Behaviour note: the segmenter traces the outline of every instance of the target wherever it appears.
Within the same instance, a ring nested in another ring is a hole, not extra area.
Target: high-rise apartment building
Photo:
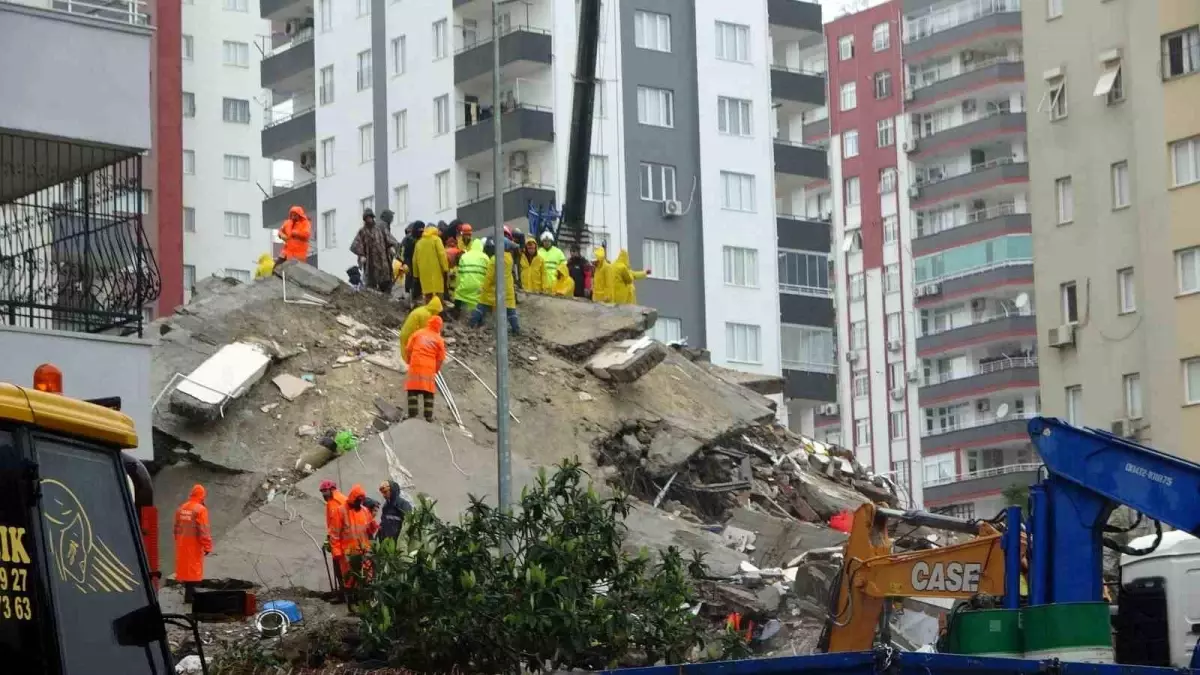
[[[833,399],[832,314],[827,268],[828,224],[800,212],[806,187],[828,178],[825,151],[802,142],[802,114],[824,104],[824,77],[802,67],[803,46],[820,45],[821,6],[796,0],[753,0],[743,3],[648,0],[603,3],[587,214],[591,242],[607,245],[610,257],[627,248],[633,265],[653,272],[637,285],[639,301],[660,310],[655,336],[709,349],[714,362],[764,374],[787,373],[789,408],[811,423],[813,406]],[[501,91],[492,91],[493,4],[485,0],[443,0],[399,5],[375,0],[262,0],[261,15],[271,21],[274,47],[260,69],[276,105],[290,100],[292,114],[262,131],[262,152],[270,158],[295,162],[295,181],[275,187],[262,206],[264,227],[272,227],[297,203],[313,214],[319,267],[340,275],[355,261],[348,249],[366,208],[394,210],[398,223],[460,219],[488,229],[493,217],[493,120],[503,121],[502,206],[505,223],[526,230],[528,209],[559,205],[565,186],[579,4],[568,0],[532,0],[500,7]],[[804,332],[807,325],[824,331],[824,338]],[[793,256],[792,250],[811,252],[814,260]]]
[[[177,167],[182,173],[183,209],[169,218],[183,233],[183,286],[188,293],[197,279],[217,274],[249,282],[258,255],[273,252],[273,232],[282,222],[263,223],[262,216],[263,191],[272,190],[272,162],[263,158],[260,136],[271,123],[272,104],[260,83],[260,61],[272,52],[269,23],[260,16],[259,0],[183,0],[181,19],[181,67],[175,90],[182,90],[175,120],[182,125],[182,150]]]
[[[990,516],[1003,505],[1005,488],[1029,485],[1037,465],[1023,425],[1039,408],[1026,145],[1020,3],[1015,0],[895,0],[836,20],[826,27],[829,66],[831,178],[837,282],[840,439],[877,472],[890,474],[914,504],[966,517]]]
[[[1079,424],[1101,428],[1195,460],[1200,457],[1193,441],[1200,429],[1200,267],[1200,229],[1196,225],[1200,193],[1200,5],[1182,0],[1139,2],[1116,0],[1079,6],[1057,0],[1026,0],[1022,9],[1026,48],[1025,73],[1031,107],[1028,124],[1037,302],[1039,306],[1040,372],[1046,413]]]

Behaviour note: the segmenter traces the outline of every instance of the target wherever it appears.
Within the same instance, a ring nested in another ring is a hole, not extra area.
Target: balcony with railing
[[[802,179],[829,180],[829,170],[827,152],[823,147],[777,137],[773,140],[775,173],[796,177]]]
[[[826,73],[778,63],[771,63],[770,70],[772,99],[801,105],[806,109],[813,109],[826,105]],[[797,0],[785,0],[790,3]]]
[[[311,90],[314,82],[315,55],[314,42],[315,32],[312,27],[307,27],[290,34],[280,34],[260,37],[256,44],[262,56],[260,67],[260,84],[265,89],[269,89],[278,94],[296,93]]]
[[[965,64],[959,56],[936,68],[915,70],[911,75],[905,98],[910,109],[931,105],[953,93],[977,90],[993,82],[1008,82],[1021,83],[1024,79],[1023,58],[1022,54],[1006,54],[975,59]]]
[[[313,17],[314,0],[259,0],[259,13],[261,18],[278,22],[285,22],[291,20],[302,20]]]
[[[904,19],[903,39],[905,56],[910,57],[949,48],[962,49],[969,47],[971,38],[976,35],[991,36],[999,32],[1021,32],[1021,0],[959,0],[954,2],[937,4],[907,15]]]
[[[308,103],[285,114],[268,114],[261,136],[262,152],[263,157],[298,161],[298,152],[315,147],[316,131],[316,109],[310,94],[307,98]]]
[[[947,351],[969,347],[980,347],[996,341],[1009,341],[1019,337],[1036,337],[1036,318],[1031,308],[1026,308],[972,315],[966,322],[957,323],[942,330],[931,331],[917,338],[917,351],[920,358],[928,358]]]
[[[504,223],[528,216],[530,204],[539,208],[555,203],[556,196],[554,185],[531,183],[525,183],[511,186],[502,193],[502,204]],[[470,196],[458,204],[457,217],[464,222],[473,223],[494,223],[494,210],[493,191],[481,192],[476,196]]]
[[[910,196],[915,202],[934,203],[952,196],[959,197],[996,186],[1012,183],[1027,183],[1029,175],[1028,163],[1010,156],[1001,156],[981,162],[935,174],[919,175],[911,187]]]
[[[926,159],[943,152],[951,152],[974,139],[1004,140],[1008,134],[1023,136],[1026,132],[1026,117],[1024,112],[1012,112],[1008,100],[999,104],[989,101],[980,103],[973,98],[963,102],[964,109],[969,105],[977,106],[975,112],[963,114],[957,124],[943,126],[939,125],[926,128],[915,122],[912,145],[908,154],[914,158]]]
[[[993,413],[977,414],[973,418],[960,420],[950,424],[943,424],[931,430],[923,430],[921,437],[921,447],[923,452],[928,453],[935,452],[949,448],[973,448],[997,444],[1013,440],[1023,440],[1028,442],[1027,429],[1028,420],[1040,415],[1038,411],[1009,412],[1002,417]]]
[[[315,177],[308,177],[298,180],[281,180],[273,182],[269,196],[265,197],[262,207],[263,227],[268,229],[277,228],[286,218],[292,206],[301,206],[314,219],[317,212],[317,181]]]
[[[927,502],[942,502],[966,495],[999,492],[1012,486],[1027,487],[1037,482],[1039,473],[1043,465],[1039,462],[1028,462],[1011,464],[948,476],[941,474],[926,477],[924,484],[924,495]]]
[[[502,78],[529,77],[548,67],[552,62],[552,38],[549,30],[529,25],[515,25],[505,27],[500,36],[500,62]],[[477,87],[488,91],[478,93],[490,93],[490,81],[494,60],[492,37],[467,39],[454,55],[454,74],[455,84],[467,90]]]
[[[791,249],[800,251],[827,252],[831,250],[831,217],[811,218],[802,215],[783,213],[776,213],[777,233],[777,241],[779,249]]]
[[[820,4],[811,0],[768,0],[767,4],[769,25],[807,33],[814,33],[818,35],[822,34],[822,8]]]
[[[552,144],[554,140],[553,115],[549,108],[522,103],[501,104],[501,124],[502,144],[504,152],[525,151]],[[478,111],[478,117],[470,119],[456,131],[456,159],[461,161],[485,155],[489,164],[494,141],[494,126],[493,108]]]
[[[1031,232],[1031,217],[1026,208],[1011,202],[1006,202],[974,211],[956,211],[951,215],[933,217],[929,214],[918,215],[916,235],[912,242],[912,254],[914,258],[968,243],[1010,234],[1027,234]]]
[[[932,374],[923,381],[919,391],[920,404],[924,406],[959,398],[973,396],[983,391],[993,391],[1009,388],[1038,387],[1038,357],[1034,355],[1000,357],[982,361],[966,370]]]

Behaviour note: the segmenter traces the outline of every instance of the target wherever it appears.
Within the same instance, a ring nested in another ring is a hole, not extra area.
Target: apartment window
[[[319,0],[319,4],[318,11],[320,19],[320,28],[323,33],[332,30],[333,17],[332,6],[332,0]]]
[[[859,206],[861,201],[860,185],[860,181],[858,177],[850,177],[844,181],[844,198],[846,207]]]
[[[1082,411],[1082,387],[1078,385],[1066,387],[1065,393],[1066,405],[1066,421],[1073,425],[1079,425],[1081,421]]]
[[[658,316],[654,324],[649,333],[652,338],[666,344],[676,343],[682,341],[682,321],[677,318],[671,318]]]
[[[182,60],[193,60],[194,56],[194,38],[190,35],[184,34],[181,39],[182,47]]]
[[[448,93],[434,99],[435,117],[437,126],[436,129],[436,135],[442,135],[450,132],[450,110]]]
[[[599,119],[605,119],[608,117],[607,112],[607,82],[598,78],[596,79],[594,118]]]
[[[588,178],[588,191],[590,194],[607,195],[609,192],[608,179],[608,157],[603,155],[591,155],[590,160]]]
[[[1176,252],[1177,277],[1179,293],[1183,294],[1194,293],[1200,291],[1200,247],[1194,247],[1185,249]]]
[[[223,275],[224,277],[231,278],[240,283],[251,283],[252,277],[250,270],[231,268],[225,268]]]
[[[357,17],[363,17],[368,16],[371,12],[371,4],[372,0],[357,0]]]
[[[1133,268],[1126,268],[1118,271],[1117,275],[1119,304],[1119,312],[1123,314],[1135,312],[1136,308],[1135,279]]]
[[[851,273],[849,276],[849,296],[851,300],[862,299],[865,295],[865,277],[863,273]]]
[[[744,62],[750,62],[749,47],[749,26],[717,21],[716,26],[716,58],[727,61]]]
[[[331,137],[321,141],[320,151],[321,149],[322,175],[326,177],[334,175],[335,171],[335,139]]]
[[[182,92],[182,116],[185,118],[194,118],[196,113],[195,96],[193,92],[186,92]]]
[[[638,86],[637,91],[637,114],[639,123],[652,126],[666,127],[670,128],[674,126],[673,92],[669,90]]]
[[[722,198],[722,208],[730,210],[749,212],[755,212],[755,177],[751,175],[729,172],[721,172],[721,178],[723,191]]]
[[[360,162],[365,163],[374,160],[374,131],[373,124],[368,123],[359,127],[360,153]]]
[[[393,191],[394,211],[398,219],[402,222],[407,222],[409,215],[409,188],[407,184],[396,187]]]
[[[641,163],[640,168],[640,194],[643,201],[661,202],[676,199],[676,174],[675,167],[664,165],[648,163]]]
[[[849,82],[841,85],[840,92],[840,111],[847,111],[856,108],[857,103],[856,92],[856,82]]]
[[[871,446],[871,431],[869,418],[855,419],[854,438],[855,446],[861,448]]]
[[[885,70],[876,73],[874,76],[874,95],[876,99],[886,99],[892,95],[892,75],[890,71]]]
[[[887,244],[895,243],[898,239],[899,232],[898,219],[898,215],[890,215],[883,218],[883,227],[884,243]],[[898,266],[897,268],[897,280],[899,277]]]
[[[877,146],[881,148],[895,145],[895,123],[893,118],[887,118],[877,122]]]
[[[854,398],[867,398],[869,391],[869,377],[867,371],[857,371],[852,374],[852,394]]]
[[[394,149],[399,150],[407,148],[407,109],[393,113],[393,125]]]
[[[829,297],[831,288],[829,256],[825,253],[817,253],[780,249],[778,256],[778,281],[781,292],[822,297]]]
[[[1078,322],[1077,286],[1075,282],[1068,282],[1060,285],[1061,309],[1064,324],[1074,324]]]
[[[887,377],[887,386],[889,390],[900,389],[904,388],[906,384],[904,365],[904,361],[895,361],[888,364]]]
[[[1200,28],[1192,27],[1185,30],[1167,35],[1162,38],[1162,71],[1164,79],[1186,75],[1200,70]]]
[[[724,97],[718,97],[718,123],[719,131],[724,134],[748,137],[752,135],[751,116],[751,101],[743,99]]]
[[[850,130],[842,133],[842,153],[844,158],[852,158],[858,156],[859,152],[859,145],[858,140],[859,136],[857,130]]]
[[[879,193],[883,195],[895,193],[897,185],[897,171],[895,167],[887,167],[879,171]]]
[[[1183,361],[1183,365],[1185,386],[1185,397],[1186,403],[1191,404],[1200,403],[1200,358],[1194,358]]]
[[[239,156],[226,154],[223,159],[223,178],[231,180],[250,181],[250,160],[248,156]]]
[[[888,22],[882,22],[875,25],[873,29],[872,40],[872,48],[874,52],[878,52],[886,50],[890,47],[890,27]]]
[[[182,212],[182,223],[183,231],[187,233],[194,233],[196,230],[196,215],[194,207],[183,207]]]
[[[433,60],[439,60],[445,58],[448,54],[449,49],[448,42],[448,26],[447,19],[443,19],[433,23],[432,29],[433,41]]]
[[[1068,113],[1067,99],[1065,91],[1065,77],[1058,77],[1047,81],[1047,88],[1039,104],[1038,111],[1047,114],[1052,122],[1066,117]]]
[[[725,246],[723,252],[724,283],[728,285],[754,288],[758,286],[757,250],[749,248]]]
[[[832,373],[835,368],[833,329],[790,324],[781,324],[781,357],[784,367],[798,369]]]
[[[224,212],[224,235],[227,237],[246,238],[250,238],[250,215],[246,213]]]
[[[185,293],[185,300],[190,299],[190,295],[195,286],[196,280],[196,270],[194,265],[183,265],[183,286]]]
[[[1130,206],[1131,202],[1128,165],[1126,161],[1114,163],[1111,167],[1112,197],[1112,207],[1114,210]]]
[[[1125,404],[1125,417],[1131,419],[1141,419],[1143,416],[1142,395],[1140,379],[1140,374],[1136,373],[1123,375],[1123,385]]]
[[[437,206],[439,212],[447,210],[451,208],[450,192],[450,173],[447,169],[435,175],[435,191],[437,195]]]
[[[896,312],[886,314],[885,321],[885,336],[888,341],[898,341],[902,339],[902,321],[901,314]]]
[[[222,45],[223,65],[247,68],[249,67],[249,43],[230,41],[223,41]]]
[[[1174,142],[1170,144],[1170,151],[1173,169],[1173,186],[1178,187],[1200,182],[1200,136]]]
[[[1122,63],[1120,59],[1113,60],[1104,62],[1104,70],[1098,79],[1094,92],[1094,96],[1104,96],[1109,106],[1124,101],[1124,88],[1122,68]]]
[[[889,413],[889,431],[891,439],[895,440],[904,439],[906,434],[905,411],[894,411]]]
[[[368,210],[374,210],[375,203],[374,202],[374,195],[370,195],[361,199],[360,198],[359,212],[364,213]]]
[[[728,361],[735,362],[757,364],[761,363],[761,331],[759,326],[753,325],[727,322],[725,326],[726,348],[726,357]]]
[[[1063,12],[1063,0],[1046,0],[1047,10],[1047,19],[1053,19],[1062,16]]]
[[[679,246],[678,242],[645,238],[643,242],[643,264],[645,268],[653,271],[655,279],[679,280]]]
[[[223,98],[223,121],[233,123],[246,124],[250,124],[250,106],[248,100],[229,98]]]
[[[407,69],[407,51],[406,36],[402,35],[391,40],[391,55],[393,75],[404,75]]]
[[[643,49],[664,52],[671,52],[671,28],[670,15],[645,11],[636,11],[634,20],[635,47]]]
[[[223,9],[230,11],[247,12],[248,10],[248,0],[223,0]]]
[[[372,59],[370,50],[365,50],[357,54],[357,90],[361,92],[372,87]]]
[[[885,265],[883,281],[883,288],[885,293],[900,292],[900,269],[898,263],[894,263]]]
[[[182,156],[183,174],[188,175],[195,175],[195,152],[192,150],[183,150]]]
[[[1065,177],[1055,180],[1055,190],[1057,210],[1058,225],[1066,224],[1073,221],[1073,189],[1071,177]]]
[[[334,66],[330,65],[320,69],[319,78],[319,101],[321,105],[327,105],[334,102]]]
[[[852,34],[839,37],[838,42],[838,48],[839,60],[844,61],[853,58],[854,54],[854,37]]]
[[[328,249],[337,248],[336,210],[327,210],[320,215],[320,228],[323,238],[323,248]]]
[[[865,349],[867,341],[866,321],[855,321],[851,323],[851,329],[849,341],[849,348],[853,350]]]

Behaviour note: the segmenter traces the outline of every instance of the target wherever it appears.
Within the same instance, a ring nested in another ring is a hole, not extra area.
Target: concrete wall
[[[153,459],[151,405],[158,392],[150,392],[150,362],[153,343],[141,340],[58,331],[0,327],[0,351],[6,355],[0,362],[0,381],[25,386],[32,386],[33,371],[42,363],[52,363],[62,371],[64,393],[73,398],[86,399],[119,396],[122,402],[122,411],[133,419],[139,436],[139,447],[133,454],[141,460]]]

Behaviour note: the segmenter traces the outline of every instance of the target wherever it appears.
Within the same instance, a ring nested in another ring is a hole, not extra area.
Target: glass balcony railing
[[[934,487],[969,480],[1018,473],[1036,471],[1042,467],[1042,463],[1019,463],[979,470],[974,472],[969,472],[957,475],[951,475],[941,474],[935,477],[926,477],[923,483],[924,487]]]
[[[1021,13],[1021,0],[963,0],[958,2],[929,7],[921,12],[905,18],[903,42],[907,44],[995,14],[1008,13]]]
[[[982,209],[968,212],[958,211],[929,218],[926,222],[920,214],[917,219],[916,237],[930,236],[961,227],[1008,215],[1027,215],[1029,211],[1025,208],[1019,208],[1013,203],[1004,203]]]
[[[918,335],[918,337],[929,337],[973,326],[1009,318],[1033,316],[1035,311],[1030,307],[1026,306],[1025,308],[1015,309],[1008,311],[995,311],[975,315],[965,322],[956,322],[952,325],[933,329],[927,332]]]
[[[1021,357],[1005,357],[985,362],[981,362],[968,370],[942,373],[933,373],[924,379],[923,386],[929,386],[991,373],[1022,368],[1036,368],[1038,364],[1038,356],[1023,356]]]
[[[1006,54],[962,64],[958,59],[948,61],[937,68],[915,72],[910,79],[909,90],[914,92],[946,80],[993,66],[1006,63],[1019,63],[1023,61],[1023,55],[1019,54],[1013,55]]]
[[[1020,413],[1011,413],[1002,418],[992,415],[978,415],[973,419],[944,424],[932,430],[926,430],[921,433],[921,438],[928,438],[963,430],[983,427],[1007,421],[1031,419],[1041,414],[1038,410]]]

